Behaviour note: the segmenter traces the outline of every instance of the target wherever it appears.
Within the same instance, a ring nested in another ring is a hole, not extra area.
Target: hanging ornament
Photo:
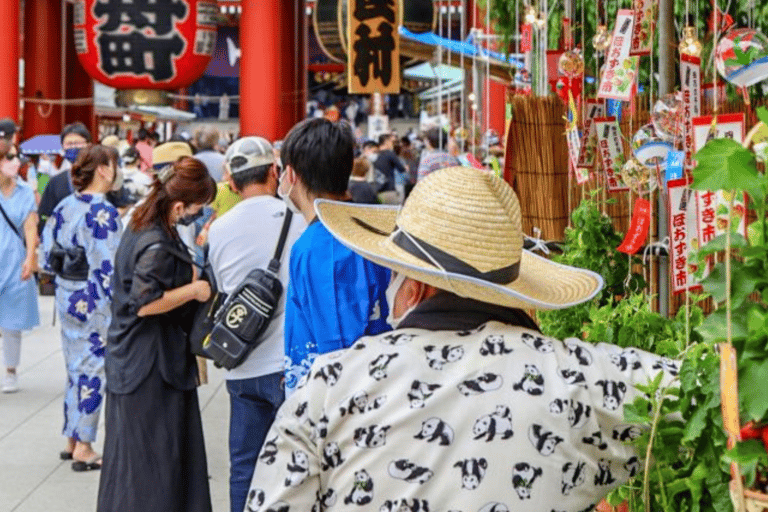
[[[682,121],[683,105],[681,92],[677,92],[668,94],[657,100],[653,108],[651,115],[652,124],[659,137],[666,141],[672,141],[680,134],[682,126]]]
[[[606,25],[598,25],[596,32],[592,39],[592,44],[596,51],[601,52],[607,50],[611,43],[612,39],[612,34],[608,30]]]
[[[524,17],[525,23],[531,25],[536,23],[538,19],[538,15],[534,5],[530,5],[525,8],[525,13]]]
[[[719,73],[725,80],[739,87],[745,87],[753,85],[768,78],[768,39],[762,34],[756,30],[748,29],[733,29],[721,38],[717,45],[715,57],[716,66]]]
[[[692,26],[686,26],[683,30],[683,37],[678,47],[680,53],[697,57],[701,56],[702,48],[702,44],[699,40],[697,35],[696,28]]]
[[[624,164],[619,173],[622,181],[634,192],[639,195],[645,195],[656,189],[658,184],[653,172],[648,167],[643,165],[635,157],[630,157]]]
[[[541,30],[545,26],[547,19],[546,14],[542,11],[539,15],[535,22],[536,27]]]
[[[631,145],[633,154],[640,164],[652,168],[665,168],[668,154],[673,148],[672,143],[659,136],[653,124],[648,124],[641,127],[633,136]]]
[[[558,72],[568,78],[573,79],[583,74],[585,66],[583,58],[579,50],[570,50],[563,53],[558,60]]]

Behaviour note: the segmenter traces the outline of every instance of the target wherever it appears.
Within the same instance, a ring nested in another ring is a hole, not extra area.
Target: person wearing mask
[[[144,128],[139,128],[137,135],[137,140],[134,146],[140,156],[139,162],[140,170],[143,172],[148,173],[153,165],[153,156],[154,140],[148,130]]]
[[[353,169],[350,178],[348,188],[348,192],[353,202],[364,204],[378,204],[379,200],[371,184],[365,179],[371,167],[370,161],[364,157],[359,157],[354,160]]]
[[[36,204],[34,192],[18,175],[20,162],[10,141],[0,137],[0,246],[3,252],[2,265],[0,265],[0,329],[5,371],[0,389],[5,393],[11,393],[18,390],[18,377],[17,370],[20,360],[22,331],[31,329],[39,324],[39,315],[37,297],[37,289],[33,275],[37,262],[36,250],[38,241]]]
[[[334,123],[325,119],[309,119],[294,126],[284,141],[281,153],[283,169],[278,193],[293,211],[303,215],[309,225],[290,252],[290,282],[287,290],[285,319],[286,395],[294,391],[300,379],[308,373],[310,365],[317,355],[349,347],[354,340],[364,335],[374,335],[390,329],[385,320],[388,310],[384,294],[389,278],[389,271],[362,258],[336,241],[322,224],[317,221],[314,204],[317,198],[346,200],[349,178],[353,165],[354,137],[347,123]]]
[[[379,153],[374,163],[375,175],[375,185],[378,193],[395,192],[396,179],[395,172],[404,174],[408,171],[400,159],[394,151],[396,136],[390,133],[380,135],[379,142]]]
[[[69,170],[77,158],[79,152],[91,142],[91,134],[83,123],[75,122],[64,127],[60,135],[64,159],[58,173],[50,179],[42,195],[38,210],[40,218],[39,232],[41,233],[49,216],[60,202],[74,191]]]
[[[215,185],[204,165],[194,158],[184,157],[159,172],[148,198],[138,206],[118,246],[113,277],[112,314],[105,351],[106,390],[104,462],[100,479],[97,512],[128,512],[165,511],[211,512],[211,505],[206,457],[197,391],[197,365],[188,343],[194,310],[192,302],[208,300],[212,291],[207,281],[194,280],[191,261],[174,228],[178,224],[187,224],[215,195]]]
[[[194,156],[204,164],[213,178],[217,183],[221,181],[223,177],[223,168],[226,157],[216,149],[219,143],[220,135],[219,131],[213,126],[207,125],[197,130],[194,137],[194,145],[197,151]]]
[[[432,172],[442,169],[459,165],[458,159],[451,155],[449,151],[449,138],[447,133],[442,127],[432,127],[426,131],[424,137],[425,149],[423,150],[417,173],[417,181],[419,181]]]
[[[231,295],[252,270],[259,268],[266,269],[269,265],[282,230],[287,209],[285,203],[275,197],[278,181],[278,174],[272,147],[267,140],[260,137],[245,137],[233,143],[227,154],[230,186],[243,200],[210,226],[209,257],[219,291]],[[232,512],[243,512],[256,460],[268,430],[284,398],[282,382],[285,355],[283,334],[284,328],[285,295],[283,294],[259,346],[251,352],[239,366],[225,373],[230,401],[229,449],[230,453],[230,499]],[[288,286],[288,261],[291,248],[307,226],[303,217],[294,214],[291,219],[278,276],[284,287]]]
[[[111,278],[114,267],[114,257],[122,232],[119,211],[105,198],[116,180],[118,153],[114,148],[101,145],[92,145],[82,150],[70,171],[75,192],[61,201],[54,210],[44,229],[42,238],[47,271],[56,274],[55,304],[61,324],[62,349],[68,378],[65,386],[63,435],[67,438],[67,447],[59,456],[64,460],[73,460],[72,468],[75,472],[101,469],[101,456],[93,450],[92,444],[96,439],[98,423],[105,390],[104,355],[111,314],[110,310],[112,294]],[[55,265],[56,253],[62,250],[72,253],[79,251],[76,262],[64,267]]]
[[[280,510],[480,511],[592,511],[599,500],[641,470],[640,454],[623,440],[643,434],[640,426],[622,408],[644,393],[638,387],[654,380],[663,390],[678,378],[679,363],[638,349],[588,343],[572,338],[565,342],[543,336],[525,310],[563,309],[591,300],[603,287],[603,279],[594,272],[555,263],[524,250],[520,204],[511,186],[491,173],[477,169],[453,167],[433,173],[417,184],[403,207],[375,207],[331,201],[316,202],[317,215],[333,236],[360,256],[392,269],[392,280],[387,290],[393,332],[360,339],[349,351],[318,356],[302,388],[286,400],[271,429],[256,467],[246,510],[257,512]]]

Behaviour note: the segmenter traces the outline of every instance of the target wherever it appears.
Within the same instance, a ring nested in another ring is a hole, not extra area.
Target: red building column
[[[241,136],[258,135],[273,141],[282,139],[295,123],[302,119],[305,106],[304,82],[303,75],[307,73],[304,61],[305,29],[304,1],[298,0],[260,0],[243,2],[240,20],[240,126]]]
[[[65,91],[65,98],[72,99],[92,98],[94,93],[94,82],[80,63],[75,50],[74,41],[73,4],[66,2],[66,62],[64,71]],[[63,124],[69,124],[78,121],[84,123],[91,131],[94,141],[98,141],[98,135],[93,105],[83,105],[79,106],[66,106],[63,110]]]
[[[0,52],[0,97],[0,118],[9,117],[18,122],[19,116],[19,61],[20,55],[19,0],[0,0],[0,18],[3,22],[4,32],[6,36]]]
[[[61,25],[62,5],[60,0],[26,0],[24,18],[24,53],[25,63],[24,96],[28,98],[61,99]],[[55,134],[60,132],[62,127],[62,108],[58,105],[51,106],[42,104],[26,102],[24,108],[22,140],[41,134]]]

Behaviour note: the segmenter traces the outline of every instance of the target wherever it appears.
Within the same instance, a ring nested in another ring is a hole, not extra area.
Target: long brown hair
[[[169,233],[174,234],[169,219],[169,215],[173,204],[179,201],[183,203],[185,207],[191,204],[206,204],[214,199],[216,191],[216,184],[209,174],[205,165],[194,157],[183,157],[172,164],[172,173],[165,183],[161,183],[160,179],[156,176],[150,193],[146,200],[136,208],[130,226],[133,231],[139,231],[159,222]]]
[[[93,181],[97,167],[108,166],[112,164],[116,170],[118,163],[118,155],[117,150],[111,147],[100,145],[90,145],[80,150],[77,158],[70,171],[73,187],[79,192],[81,192],[90,186]]]

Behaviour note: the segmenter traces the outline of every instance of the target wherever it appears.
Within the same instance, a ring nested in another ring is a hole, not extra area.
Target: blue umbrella
[[[37,135],[23,142],[20,146],[20,152],[24,154],[51,154],[60,153],[61,150],[60,135]]]

